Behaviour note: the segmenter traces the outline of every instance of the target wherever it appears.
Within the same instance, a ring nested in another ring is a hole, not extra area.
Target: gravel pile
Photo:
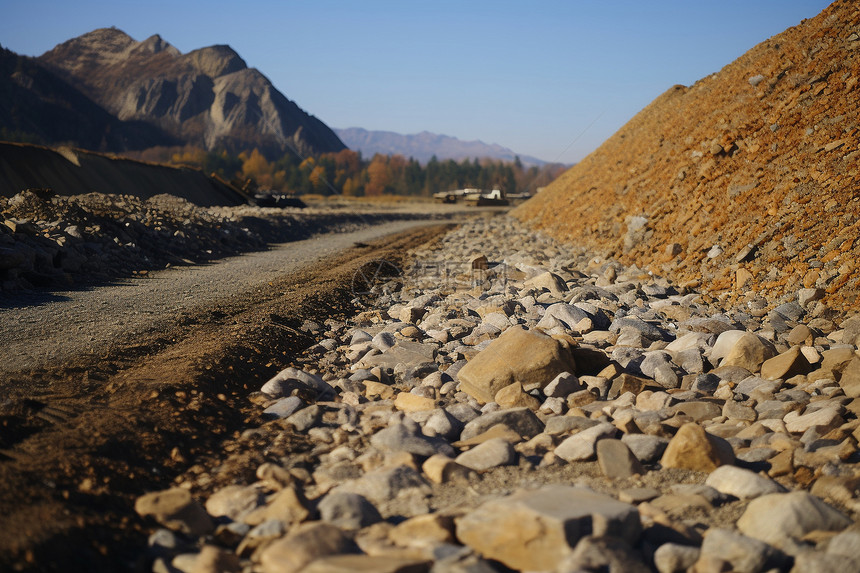
[[[856,305],[860,291],[857,263],[860,252],[860,201],[856,194],[860,180],[860,92],[857,88],[860,61],[860,6],[854,1],[835,1],[818,15],[759,44],[730,64],[690,86],[673,86],[647,106],[601,146],[515,212],[517,217],[561,240],[585,246],[683,283],[695,284],[732,303],[757,296],[788,301],[800,287],[823,289],[830,305]]]
[[[860,317],[838,316],[823,304],[816,289],[800,289],[792,301],[770,308],[766,302],[730,308],[633,267],[597,258],[526,230],[511,219],[498,217],[464,224],[435,245],[411,254],[412,264],[401,277],[367,269],[354,294],[364,310],[348,322],[305,323],[318,340],[294,366],[263,382],[250,398],[270,421],[248,429],[225,446],[219,466],[195,466],[173,488],[139,497],[135,510],[159,524],[148,542],[154,571],[305,571],[661,571],[847,571],[860,569],[858,413],[860,409]],[[308,450],[285,451],[283,445],[295,434],[308,436]]]
[[[145,200],[132,196],[95,193],[68,197],[52,196],[48,191],[23,191],[10,198],[0,198],[0,291],[10,292],[37,287],[64,287],[86,284],[178,265],[204,262],[226,256],[265,248],[267,244],[306,238],[320,232],[345,231],[383,220],[427,216],[352,206],[348,208],[279,209],[244,206],[203,208],[171,195],[159,195]]]

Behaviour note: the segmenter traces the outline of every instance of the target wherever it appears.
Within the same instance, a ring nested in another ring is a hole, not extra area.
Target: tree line
[[[513,162],[487,159],[438,160],[435,156],[423,166],[417,160],[399,155],[377,155],[365,160],[359,152],[347,149],[334,153],[327,153],[314,157],[301,158],[292,153],[269,159],[257,149],[233,155],[224,150],[214,151],[186,147],[181,149],[171,148],[155,148],[137,154],[138,159],[194,167],[241,185],[250,180],[260,189],[270,189],[284,193],[360,196],[398,195],[429,196],[438,191],[468,188],[488,189],[499,188],[508,193],[534,192],[557,177],[566,167],[559,164],[547,164],[540,167],[523,165],[517,156]]]

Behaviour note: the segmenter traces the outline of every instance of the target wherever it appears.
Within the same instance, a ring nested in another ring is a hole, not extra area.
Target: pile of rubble
[[[38,287],[54,288],[88,284],[177,265],[198,263],[226,256],[265,248],[267,244],[306,238],[316,233],[348,230],[383,220],[422,216],[416,214],[388,212],[366,207],[296,209],[257,208],[248,206],[203,208],[171,195],[158,195],[146,200],[132,196],[95,193],[67,197],[54,195],[46,190],[28,190],[9,198],[0,198],[0,292],[9,292]]]
[[[817,16],[763,42],[718,72],[688,87],[674,86],[638,114],[594,152],[555,181],[547,189],[515,211],[517,217],[561,239],[665,275],[671,274],[680,284],[698,285],[728,302],[744,302],[748,297],[763,296],[775,304],[788,301],[799,288],[822,288],[831,307],[857,303],[860,285],[856,262],[860,256],[860,199],[855,195],[860,181],[860,91],[856,87],[860,73],[860,11],[857,2],[838,0]]]
[[[246,430],[225,446],[217,466],[196,465],[169,490],[146,494],[137,501],[136,510],[162,526],[149,537],[153,571],[303,571],[660,571],[844,571],[860,569],[858,414],[860,410],[860,317],[844,317],[825,306],[816,290],[802,289],[791,301],[768,311],[768,305],[720,307],[695,291],[525,230],[509,218],[469,222],[431,247],[412,253],[408,271],[356,293],[356,302],[373,305],[348,322],[305,323],[319,339],[299,361],[263,384],[251,398],[269,421]],[[284,448],[296,435],[307,437],[306,449]]]

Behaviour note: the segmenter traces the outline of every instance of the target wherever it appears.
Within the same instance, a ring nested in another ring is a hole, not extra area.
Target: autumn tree
[[[376,154],[371,161],[367,168],[367,182],[365,186],[365,194],[368,196],[375,196],[382,195],[386,190],[390,188],[392,181],[391,173],[388,164],[389,157],[381,154]]]

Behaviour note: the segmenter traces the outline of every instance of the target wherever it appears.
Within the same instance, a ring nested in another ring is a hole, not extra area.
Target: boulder
[[[744,534],[778,547],[789,545],[791,540],[799,539],[813,531],[841,531],[852,523],[851,519],[813,495],[803,491],[795,491],[788,493],[776,493],[762,496],[751,501],[737,523],[738,529]]]
[[[553,338],[539,331],[529,331],[519,327],[511,327],[467,363],[458,373],[461,389],[481,403],[492,402],[499,390],[516,382],[520,383],[525,392],[535,389],[542,389],[555,379],[557,375],[563,372],[575,373],[575,366],[570,343]]]
[[[164,527],[194,536],[199,536],[209,532],[213,529],[213,522],[202,506],[193,498],[188,490],[181,488],[173,488],[167,490],[148,493],[137,499],[135,503],[135,511],[142,516],[151,516]]]
[[[720,466],[734,463],[734,455],[731,445],[723,439],[708,433],[696,423],[688,423],[681,426],[668,444],[660,462],[663,467],[686,469],[710,473]]]
[[[489,501],[456,520],[456,535],[460,542],[470,547],[486,558],[496,560],[513,569],[520,570],[554,570],[572,553],[572,549],[583,538],[589,535],[618,537],[634,545],[641,532],[641,523],[635,506],[618,501],[613,498],[588,489],[559,485],[548,485],[536,490],[523,490],[506,497]]]
[[[776,352],[773,344],[752,333],[743,333],[735,342],[720,364],[721,367],[726,366],[737,366],[745,369],[751,372],[758,372],[765,361],[775,356]]]

